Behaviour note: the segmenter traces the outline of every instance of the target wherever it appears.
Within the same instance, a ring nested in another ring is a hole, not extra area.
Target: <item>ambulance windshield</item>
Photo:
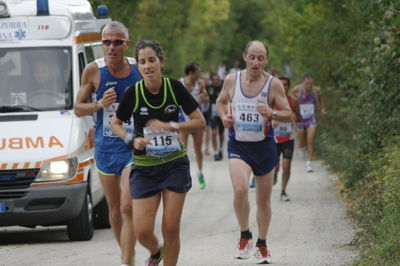
[[[72,85],[71,56],[71,49],[63,47],[44,47],[39,48],[18,48],[0,49],[0,112],[42,111],[59,110],[67,110],[72,109]]]

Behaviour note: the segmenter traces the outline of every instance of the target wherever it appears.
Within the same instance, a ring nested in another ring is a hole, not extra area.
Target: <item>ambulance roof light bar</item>
[[[49,5],[48,0],[37,0],[37,15],[40,16],[45,16],[49,15]]]
[[[100,18],[108,18],[108,7],[105,5],[99,5],[97,8],[97,17]]]
[[[5,1],[0,0],[0,18],[3,18],[10,17],[10,16],[9,12],[8,7]]]

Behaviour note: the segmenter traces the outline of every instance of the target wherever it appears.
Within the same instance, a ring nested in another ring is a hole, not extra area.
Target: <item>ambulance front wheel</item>
[[[94,207],[93,212],[94,210],[94,225],[95,229],[107,229],[111,227],[109,221],[109,212],[106,199],[105,197]]]
[[[93,208],[92,201],[90,193],[90,189],[88,189],[85,198],[82,208],[78,216],[68,222],[67,227],[67,232],[68,236],[71,241],[81,241],[90,240],[93,236],[94,231],[93,218]]]

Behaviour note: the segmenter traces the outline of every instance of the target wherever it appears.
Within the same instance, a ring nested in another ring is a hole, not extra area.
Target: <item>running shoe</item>
[[[154,258],[151,256],[146,260],[145,265],[146,266],[158,266],[161,261],[163,258],[163,249],[164,248],[160,247],[160,254],[159,258]]]
[[[311,164],[311,161],[307,161],[306,164],[306,171],[309,172],[313,172],[314,171]]]
[[[119,266],[135,266],[135,263],[133,261],[131,265],[126,264],[122,264]]]
[[[203,173],[202,174],[201,172],[197,174],[199,187],[200,189],[204,189],[206,185],[205,182],[204,176]]]
[[[222,160],[222,154],[221,156],[220,152],[216,152],[214,155],[214,161],[218,161]]]
[[[286,193],[287,192],[281,192],[280,199],[282,201],[290,201],[290,199]]]
[[[250,188],[255,188],[256,185],[255,178],[253,177],[249,185]]]
[[[244,238],[240,238],[237,247],[236,254],[234,258],[239,259],[248,259],[249,257],[249,252],[252,246],[252,239]]]
[[[260,246],[256,246],[256,251],[255,255],[257,263],[258,264],[270,264],[272,263],[272,259],[271,258],[270,253],[267,247],[262,245],[258,245]]]
[[[159,260],[154,259],[150,257],[145,263],[146,263],[145,266],[158,266],[160,262]]]
[[[222,161],[223,157],[223,152],[221,149],[219,152],[219,157]]]

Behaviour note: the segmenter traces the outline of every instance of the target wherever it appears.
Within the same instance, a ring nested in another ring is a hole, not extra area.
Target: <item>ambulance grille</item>
[[[28,169],[20,170],[0,170],[0,199],[13,198],[20,198],[24,196],[28,192],[24,189],[30,188],[31,184],[37,175],[40,169]]]

